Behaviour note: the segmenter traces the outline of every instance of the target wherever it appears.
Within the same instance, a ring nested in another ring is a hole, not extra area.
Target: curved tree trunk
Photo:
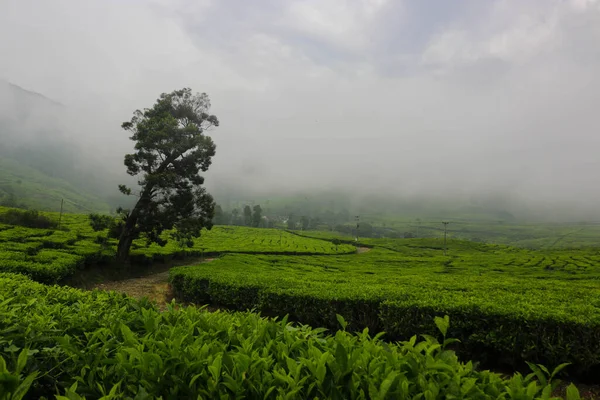
[[[128,217],[123,227],[123,231],[121,233],[117,247],[117,251],[116,258],[117,262],[123,266],[125,265],[128,259],[130,250],[132,243],[135,238],[135,231],[137,220],[137,204],[132,213]]]

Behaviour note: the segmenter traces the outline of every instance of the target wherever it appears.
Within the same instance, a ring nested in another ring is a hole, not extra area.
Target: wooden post
[[[448,255],[447,254],[447,243],[446,239],[447,235],[447,225],[450,223],[446,221],[441,222],[444,224],[444,256]]]
[[[61,199],[61,204],[59,218],[58,227],[59,231],[61,227],[61,223],[63,210],[64,199]]]

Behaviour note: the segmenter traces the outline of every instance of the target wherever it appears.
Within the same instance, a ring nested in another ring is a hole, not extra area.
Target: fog
[[[124,175],[122,157],[132,146],[120,125],[136,109],[151,106],[160,93],[186,87],[209,94],[221,126],[210,133],[217,144],[217,154],[207,175],[207,187],[216,194],[235,192],[238,196],[256,197],[297,192],[306,193],[344,188],[359,196],[374,193],[413,198],[455,199],[494,198],[532,210],[557,210],[573,218],[599,218],[600,188],[598,184],[600,137],[599,125],[600,77],[600,0],[456,1],[326,0],[282,1],[58,0],[1,0],[0,5],[0,78],[51,98],[66,109],[61,131],[82,147],[82,152],[101,160],[107,173]],[[28,123],[45,123],[39,115]]]

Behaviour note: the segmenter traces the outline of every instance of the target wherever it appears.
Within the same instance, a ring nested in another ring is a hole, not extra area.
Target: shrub
[[[21,276],[0,273],[0,356],[5,360],[9,371],[14,370],[31,381],[30,398],[50,397],[63,392],[71,399],[84,398],[216,398],[305,399],[312,398],[351,399],[433,399],[450,398],[473,399],[548,399],[557,382],[539,366],[533,366],[535,373],[504,378],[492,372],[476,370],[471,362],[462,363],[447,346],[453,341],[445,338],[449,320],[440,317],[434,321],[442,333],[442,341],[428,335],[420,341],[414,336],[402,343],[390,345],[364,331],[356,335],[342,330],[326,336],[321,329],[293,325],[285,320],[265,319],[254,313],[210,313],[200,309],[171,307],[163,314],[146,302],[139,302],[111,292],[85,292],[64,287],[39,285]],[[573,386],[568,390],[574,400],[577,390]],[[337,317],[343,330],[347,321]]]
[[[198,304],[212,304],[237,310],[255,309],[271,316],[289,315],[292,320],[311,325],[334,329],[337,325],[336,314],[344,315],[349,324],[349,329],[360,331],[366,327],[372,332],[386,332],[386,340],[405,340],[414,332],[434,333],[436,328],[431,322],[434,317],[448,314],[455,321],[451,334],[462,341],[456,348],[465,357],[491,362],[487,365],[526,368],[526,361],[540,362],[551,366],[566,362],[573,363],[572,372],[584,375],[600,365],[600,290],[593,282],[527,279],[505,276],[485,276],[462,274],[459,266],[443,267],[448,260],[444,257],[429,267],[419,265],[413,268],[403,262],[401,268],[394,268],[393,263],[398,261],[392,252],[387,253],[374,251],[354,257],[289,257],[228,255],[211,263],[170,269],[170,281],[177,299]]]
[[[53,229],[57,227],[57,222],[52,220],[48,217],[40,214],[37,210],[27,210],[9,209],[0,215],[0,222],[10,225],[17,225],[32,228],[49,229]]]

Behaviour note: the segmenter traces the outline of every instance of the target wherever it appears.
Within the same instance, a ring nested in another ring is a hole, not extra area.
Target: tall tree
[[[239,216],[240,211],[236,208],[234,208],[231,212],[231,224],[234,225],[240,225]]]
[[[226,224],[225,219],[225,215],[222,208],[218,203],[215,207],[214,214],[213,223],[216,225],[224,225]]]
[[[262,215],[262,209],[260,205],[256,205],[253,207],[252,220],[252,226],[255,227],[259,227],[261,221]]]
[[[301,229],[303,230],[307,230],[309,227],[310,220],[309,219],[307,216],[302,216],[301,219]]]
[[[211,228],[215,204],[213,198],[203,187],[204,179],[199,173],[207,171],[215,154],[216,146],[210,137],[204,134],[208,129],[220,125],[217,117],[209,114],[210,102],[208,94],[193,94],[189,87],[167,94],[163,93],[152,107],[143,111],[137,110],[131,120],[122,124],[122,128],[132,133],[131,140],[135,142],[135,153],[125,155],[124,163],[130,176],[140,176],[138,192],[124,185],[119,186],[120,191],[127,195],[136,195],[138,199],[132,210],[118,210],[123,217],[116,258],[123,263],[128,257],[132,242],[143,233],[148,243],[154,242],[163,245],[167,243],[160,237],[164,230],[176,228],[171,237],[191,246],[191,238],[200,236],[202,228]]]
[[[244,218],[244,225],[247,226],[251,226],[252,222],[252,211],[250,207],[251,206],[246,205],[243,210]]]
[[[296,229],[296,218],[294,214],[290,214],[288,217],[287,222],[287,227],[289,230],[293,230]]]

